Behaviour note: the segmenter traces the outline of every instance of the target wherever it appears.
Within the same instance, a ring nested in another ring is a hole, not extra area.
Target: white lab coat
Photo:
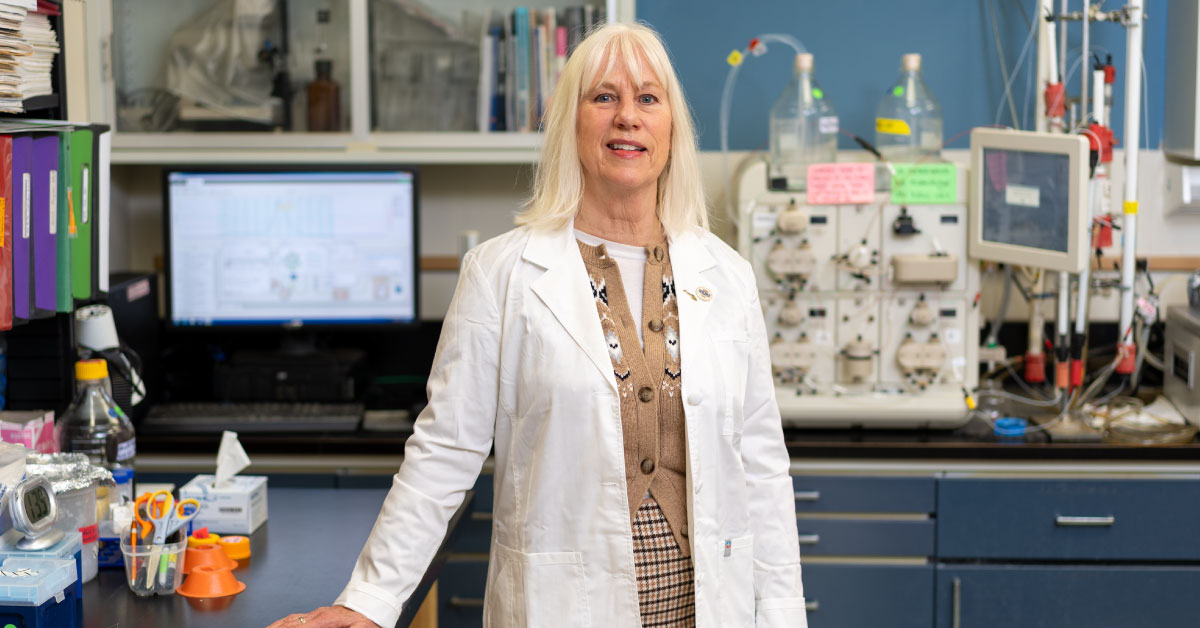
[[[483,626],[494,628],[607,628],[640,626],[618,392],[582,259],[570,226],[556,231],[518,228],[478,246],[464,257],[459,283],[445,320],[428,384],[429,401],[405,447],[405,458],[347,586],[336,602],[359,611],[384,627],[393,625],[437,549],[448,521],[474,482],[495,442],[494,517]],[[697,628],[806,628],[792,481],[773,384],[763,318],[750,265],[714,235],[697,229],[670,239],[670,254],[678,298],[688,456],[688,507],[695,573],[696,624]]]

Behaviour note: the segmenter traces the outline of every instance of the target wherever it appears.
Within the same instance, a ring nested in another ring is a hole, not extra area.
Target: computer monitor
[[[418,316],[417,178],[415,169],[380,165],[318,166],[300,164],[287,166],[170,167],[164,171],[164,234],[168,323],[174,327],[263,327],[352,326],[414,323]]]
[[[971,133],[971,156],[968,254],[973,258],[1074,273],[1080,272],[1088,265],[1090,213],[1088,204],[1089,142],[1085,136],[995,129],[974,129]]]

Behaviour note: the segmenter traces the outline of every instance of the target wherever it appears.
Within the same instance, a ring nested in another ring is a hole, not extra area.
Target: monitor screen
[[[1070,158],[1069,154],[987,148],[983,148],[982,213],[982,241],[1067,253],[1071,241],[1069,226]]]
[[[344,169],[299,166],[290,168],[243,170],[184,169],[167,171],[165,192],[168,264],[169,318],[174,326],[325,325],[407,323],[417,317],[417,266],[415,172],[407,169],[367,166]]]

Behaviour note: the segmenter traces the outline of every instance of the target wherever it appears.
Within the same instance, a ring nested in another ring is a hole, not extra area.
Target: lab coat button
[[[661,262],[664,257],[664,249],[660,246],[656,246],[653,251],[654,256],[655,260]]]
[[[650,474],[654,471],[655,467],[655,462],[648,458],[642,461],[640,466],[641,470],[644,474]]]
[[[649,322],[649,326],[650,330],[657,333],[663,331],[663,323],[661,319],[654,319]]]
[[[643,402],[651,402],[654,398],[654,390],[649,387],[642,387],[639,391],[639,399]]]
[[[689,405],[696,406],[701,405],[703,397],[698,393],[694,393],[689,395],[687,400]]]

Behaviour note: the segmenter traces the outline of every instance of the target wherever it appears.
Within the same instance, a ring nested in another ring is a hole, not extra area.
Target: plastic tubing
[[[1011,295],[1011,290],[1013,279],[1013,274],[1012,265],[1006,263],[1004,275],[1004,285],[1001,298],[1000,307],[995,320],[990,329],[986,342],[989,346],[997,341],[1000,330],[1004,324],[1007,311]]]
[[[1012,83],[1019,73],[1023,62],[1030,48],[1030,45],[1037,31],[1036,28],[1037,22],[1035,19],[1017,59],[1012,74],[1008,76],[1005,85],[1005,93],[998,104],[994,117],[994,124],[999,124],[1000,117],[1006,98],[1011,99],[1011,91]],[[1013,125],[1019,127],[1019,121],[1014,118]]]
[[[733,188],[728,166],[728,128],[735,83],[741,64],[731,66],[724,84],[720,106],[720,112],[719,129],[722,159],[722,173],[725,185],[726,207],[726,213],[735,230],[739,227],[739,217],[734,211]],[[805,46],[792,36],[785,34],[762,34],[755,38],[764,44],[771,43],[779,43],[787,45],[794,49],[796,55],[807,52]],[[749,47],[741,50],[744,57],[749,51]]]

